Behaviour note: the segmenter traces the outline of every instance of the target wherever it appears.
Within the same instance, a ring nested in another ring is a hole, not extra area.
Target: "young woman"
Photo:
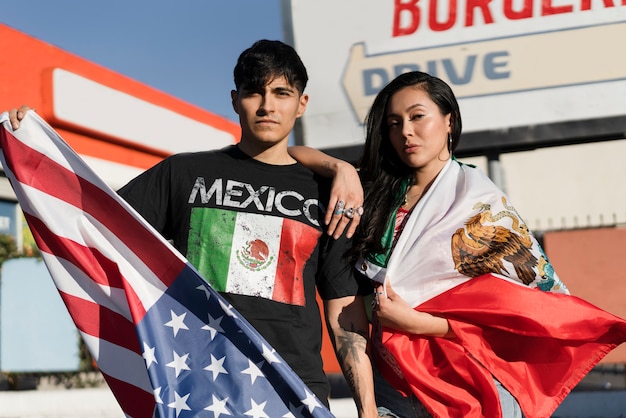
[[[401,417],[438,416],[445,417],[548,417],[576,384],[611,349],[626,340],[626,322],[571,295],[556,274],[541,247],[506,196],[478,168],[460,163],[452,156],[460,138],[462,126],[458,103],[450,87],[443,81],[420,71],[400,75],[379,92],[367,117],[367,135],[359,168],[365,196],[360,222],[353,239],[354,266],[375,283],[370,350],[375,372],[375,391],[380,416]],[[311,150],[291,149],[290,153],[310,167],[334,164],[331,158]]]

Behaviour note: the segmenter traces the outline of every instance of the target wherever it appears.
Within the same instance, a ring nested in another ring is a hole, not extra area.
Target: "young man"
[[[234,69],[235,90],[231,92],[232,105],[239,117],[242,133],[239,144],[216,151],[179,154],[167,158],[128,183],[119,192],[140,214],[179,249],[211,285],[228,299],[282,356],[322,402],[328,405],[329,389],[321,358],[322,325],[316,298],[316,288],[324,300],[327,323],[342,369],[353,392],[360,416],[376,416],[370,363],[365,351],[368,329],[361,295],[371,292],[370,284],[359,277],[344,259],[346,237],[335,240],[326,233],[323,204],[329,201],[329,183],[295,161],[288,153],[288,139],[296,121],[305,111],[309,95],[304,93],[308,77],[305,67],[294,49],[279,41],[260,40],[242,53]],[[332,219],[331,226],[345,227],[350,220],[339,212]],[[14,127],[25,111],[24,107],[10,112]]]
[[[281,42],[262,40],[241,54],[234,70],[235,89],[231,93],[233,108],[238,115],[242,131],[240,144],[222,150],[179,155],[167,159],[129,183],[118,192],[176,246],[216,289],[222,292],[285,359],[322,402],[327,402],[329,391],[320,353],[322,332],[319,309],[316,303],[316,285],[330,312],[340,313],[335,306],[354,310],[363,305],[358,295],[368,292],[366,281],[362,285],[341,260],[344,240],[335,242],[324,233],[322,203],[328,202],[328,184],[297,163],[288,153],[288,139],[296,121],[305,111],[308,99],[304,91],[308,79],[305,67],[293,48]],[[353,330],[367,331],[367,324],[351,324],[351,328],[340,328],[337,318],[328,318],[339,347],[357,338],[364,339]],[[347,352],[346,362],[365,361],[364,340]]]

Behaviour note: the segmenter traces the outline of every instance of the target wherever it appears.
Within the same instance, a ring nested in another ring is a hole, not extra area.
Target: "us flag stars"
[[[180,329],[187,330],[190,329],[185,325],[184,321],[186,314],[186,313],[180,314],[182,315],[176,315],[173,310],[172,312],[171,310],[171,320],[163,325],[170,327],[171,327],[173,331],[174,337],[176,337]]]
[[[228,402],[228,398],[222,399],[217,398],[215,395],[211,395],[212,397],[212,403],[203,410],[212,412],[215,418],[219,418],[222,415],[232,415],[226,406],[227,402]]]
[[[213,381],[215,381],[217,377],[218,377],[220,373],[228,374],[228,372],[223,366],[223,364],[226,358],[222,357],[221,359],[216,359],[211,353],[211,363],[203,369],[212,372]]]
[[[195,417],[217,417],[235,416],[259,418],[333,417],[330,413],[295,374],[272,347],[241,317],[225,299],[206,284],[199,285],[192,277],[181,275],[147,312],[137,327],[143,349],[143,357],[154,391],[159,416],[170,416],[178,418]]]
[[[177,378],[182,370],[191,370],[187,364],[187,360],[190,354],[184,354],[183,356],[179,356],[174,350],[173,353],[173,357],[174,359],[170,362],[165,365],[175,369],[175,374]]]

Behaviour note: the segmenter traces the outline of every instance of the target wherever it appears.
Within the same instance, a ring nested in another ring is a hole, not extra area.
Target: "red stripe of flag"
[[[154,234],[147,230],[117,201],[98,187],[52,160],[45,155],[27,146],[3,129],[5,140],[3,151],[11,170],[20,182],[66,202],[88,213],[104,225],[131,249],[168,287],[184,267],[184,263],[171,253]],[[89,200],[83,197],[90,196]]]
[[[78,329],[87,334],[96,337],[127,349],[141,355],[142,351],[137,337],[137,333],[134,324],[118,313],[96,303],[59,291],[60,294]]]
[[[68,261],[85,273],[93,281],[98,284],[115,288],[124,289],[123,282],[125,280],[118,268],[117,264],[102,255],[97,249],[84,246],[73,241],[59,236],[50,231],[42,221],[35,217],[25,213],[24,215],[29,225],[38,246],[42,252],[47,252],[57,257]],[[143,315],[145,314],[145,308],[131,286],[127,286],[125,290],[126,297],[128,304],[136,306]]]
[[[122,280],[123,280],[115,263],[100,254],[97,249],[84,246],[74,241],[57,235],[50,231],[44,223],[38,218],[27,213],[23,214],[32,231],[40,251],[52,254],[57,257],[68,261],[79,268],[95,282],[102,285],[118,288],[123,288]]]
[[[153,393],[147,392],[127,382],[115,378],[102,372],[102,374],[118,402],[127,416],[134,418],[152,418],[156,404],[155,398]]]
[[[314,228],[303,223],[286,219],[283,223],[281,234],[280,250],[279,252],[272,300],[299,306],[304,306],[305,302],[305,297],[303,275],[304,266],[311,255],[321,234],[321,232]]]

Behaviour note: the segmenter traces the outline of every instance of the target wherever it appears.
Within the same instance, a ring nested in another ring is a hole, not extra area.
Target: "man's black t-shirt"
[[[357,281],[357,274],[343,257],[346,247],[345,238],[334,242],[323,229],[324,206],[328,199],[328,183],[299,164],[280,166],[264,164],[246,155],[234,145],[219,151],[179,154],[166,159],[127,184],[119,192],[133,207],[183,254],[215,289],[221,292],[279,353],[324,403],[329,392],[320,354],[322,332],[319,309],[316,302],[316,285],[324,300],[353,295],[367,291],[367,281]]]

